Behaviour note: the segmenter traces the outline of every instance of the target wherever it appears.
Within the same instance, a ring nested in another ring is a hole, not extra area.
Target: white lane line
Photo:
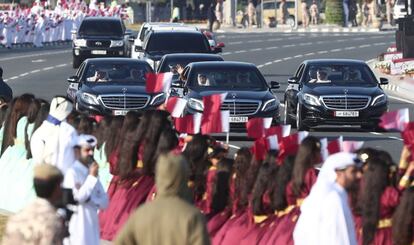
[[[245,50],[238,50],[240,51],[236,51],[233,53],[238,54],[248,52]]]
[[[248,50],[254,52],[255,51],[259,51],[263,49],[261,48],[256,48]]]
[[[5,58],[1,58],[0,61],[7,61],[11,60],[27,58],[43,56],[54,55],[58,54],[69,53],[73,51],[71,50],[66,50],[62,51],[50,52],[36,53],[38,54],[25,55],[10,57]]]
[[[275,46],[272,46],[274,47],[267,47],[266,50],[278,49],[277,48],[279,47]]]
[[[305,56],[311,56],[316,54],[313,52],[305,54]]]
[[[236,41],[238,42],[231,42],[228,44],[232,45],[237,44],[241,44],[244,42],[240,41]]]
[[[265,66],[266,65],[258,65],[257,68],[261,68]]]
[[[265,66],[273,64],[271,63],[273,62],[268,62],[263,65]]]
[[[45,71],[50,70],[54,68],[53,66],[49,66],[51,67],[46,67],[41,70]]]
[[[347,47],[343,49],[348,50],[356,49],[356,47],[354,46],[350,46],[352,47]]]
[[[325,54],[329,52],[325,50],[321,51],[316,52],[319,54]]]
[[[283,58],[283,60],[289,60],[293,58],[291,57],[287,57]]]
[[[18,76],[14,76],[12,77],[11,77],[7,80],[13,80],[18,78]]]
[[[35,73],[40,72],[40,69],[38,69],[30,71],[30,73],[34,74]]]
[[[271,42],[276,41],[280,41],[284,39],[281,38],[277,38],[273,39],[268,39],[267,41]]]
[[[365,44],[364,45],[360,45],[359,48],[363,48],[370,47],[372,45]]]
[[[67,66],[68,64],[65,63],[65,64],[56,65],[55,67],[58,68]]]
[[[229,55],[233,53],[231,52],[226,52],[222,53],[222,55]]]
[[[280,59],[276,59],[278,60],[274,60],[273,63],[277,63],[283,61]]]
[[[26,76],[30,73],[27,72],[25,73],[23,73],[19,75],[21,77]]]
[[[251,40],[246,43],[256,43],[263,42],[263,40]]]
[[[395,99],[406,103],[413,104],[414,104],[414,101],[407,100],[402,98],[397,97],[390,95],[386,95],[390,98]]]
[[[281,47],[295,47],[295,45],[291,44],[289,45],[284,45]]]
[[[343,50],[340,48],[336,49],[333,49],[329,51],[331,52],[338,52]]]
[[[299,58],[304,56],[301,54],[299,55],[295,55],[294,58]]]

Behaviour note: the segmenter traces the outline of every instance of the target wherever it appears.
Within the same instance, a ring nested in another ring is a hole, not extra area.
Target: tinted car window
[[[183,67],[187,66],[188,64],[193,62],[210,61],[222,61],[222,59],[202,58],[175,58],[177,59],[172,59],[164,60],[161,67],[159,72],[170,72],[176,65],[180,65]]]
[[[155,33],[151,35],[146,48],[146,51],[150,53],[158,52],[163,53],[205,53],[209,52],[209,47],[207,41],[202,34],[198,35],[194,34],[178,33],[180,34],[168,33]]]
[[[262,78],[258,71],[251,69],[246,69],[246,67],[216,67],[212,68],[201,68],[192,71],[189,80],[189,85],[194,88],[204,89],[203,88],[209,89],[228,90],[236,89],[239,90],[251,90],[260,91],[267,90],[268,88],[265,82]]]
[[[152,72],[152,69],[146,64],[136,64],[121,62],[117,63],[116,62],[112,63],[89,64],[85,71],[83,79],[87,82],[112,82],[121,83],[125,82],[132,83],[140,83],[144,84],[146,79],[145,78],[145,74]]]
[[[123,29],[120,21],[105,20],[103,19],[101,20],[87,21],[83,21],[80,27],[79,32],[80,35],[99,36],[122,36],[123,34]]]
[[[372,73],[367,66],[363,65],[351,65],[347,64],[333,65],[317,64],[315,65],[309,65],[307,71],[305,80],[308,85],[315,85],[323,83],[335,86],[335,85],[342,86],[346,85],[347,86],[377,86],[376,78],[372,74]]]

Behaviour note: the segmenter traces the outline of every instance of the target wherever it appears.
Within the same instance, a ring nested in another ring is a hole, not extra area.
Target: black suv
[[[139,59],[147,61],[154,70],[157,70],[157,67],[162,57],[167,54],[178,53],[216,53],[211,50],[209,43],[206,37],[199,31],[187,31],[175,30],[173,31],[152,31],[148,34],[146,36],[142,47],[135,46],[135,51],[139,53]]]
[[[101,57],[123,57],[128,55],[129,47],[128,39],[131,32],[126,30],[125,26],[120,18],[104,17],[106,18],[88,17],[83,20],[78,31],[73,33],[73,34],[77,35],[73,41],[73,68],[78,68],[83,61],[88,58]]]

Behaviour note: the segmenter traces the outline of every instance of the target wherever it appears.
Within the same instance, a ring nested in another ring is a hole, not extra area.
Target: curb
[[[368,65],[374,73],[377,78],[382,77],[387,78],[389,79],[389,83],[388,85],[384,85],[381,87],[385,90],[393,92],[400,97],[414,103],[414,98],[413,94],[414,90],[414,83],[412,84],[405,82],[401,79],[401,83],[397,81],[401,78],[395,76],[384,74],[379,72],[374,66],[377,59],[373,59],[368,61],[367,62]]]
[[[49,47],[64,46],[68,45],[72,43],[72,41],[57,41],[55,42],[47,42],[43,43],[43,47]],[[15,49],[32,48],[43,48],[41,47],[36,47],[32,44],[34,43],[22,43],[20,44],[12,44],[12,47],[9,49]],[[0,50],[5,50],[7,49],[4,45],[0,45]]]

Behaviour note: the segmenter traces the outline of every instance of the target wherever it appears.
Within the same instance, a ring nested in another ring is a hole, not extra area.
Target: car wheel
[[[308,131],[309,129],[309,127],[304,124],[303,121],[301,108],[299,103],[297,104],[296,117],[296,126],[298,131]]]
[[[80,68],[79,67],[82,62],[80,57],[77,57],[73,56],[73,60],[72,65],[74,69]]]
[[[288,109],[288,107],[289,105],[287,100],[285,98],[284,107],[284,124],[286,125],[290,125],[295,126],[295,123],[291,116],[288,114],[290,113]]]
[[[288,19],[286,20],[286,24],[292,27],[296,26],[295,25],[295,20],[293,16],[292,16],[288,17]]]

